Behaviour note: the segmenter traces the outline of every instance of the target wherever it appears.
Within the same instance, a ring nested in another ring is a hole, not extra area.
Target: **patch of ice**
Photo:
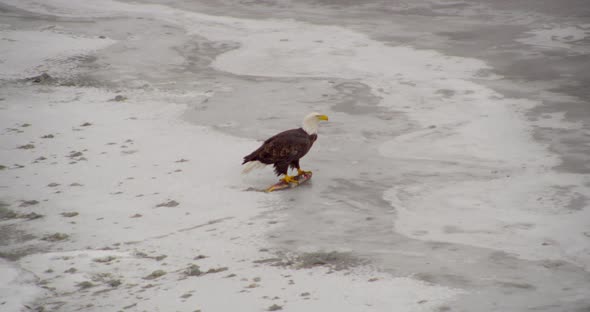
[[[451,176],[439,175],[435,178],[394,187],[387,191],[384,196],[395,208],[398,215],[395,224],[396,231],[413,238],[424,240],[441,241],[463,244],[505,251],[524,259],[537,260],[565,260],[590,269],[590,250],[587,243],[588,238],[586,233],[590,211],[587,206],[580,207],[580,203],[573,202],[577,196],[590,198],[590,193],[582,185],[590,183],[589,178],[578,175],[544,173],[538,172],[526,172],[512,176],[506,176],[500,172],[497,178],[480,179],[466,178],[461,182],[461,175]]]

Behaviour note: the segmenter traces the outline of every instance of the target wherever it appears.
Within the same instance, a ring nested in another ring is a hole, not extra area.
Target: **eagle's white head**
[[[321,120],[327,121],[328,117],[319,113],[315,112],[313,112],[306,116],[303,120],[302,127],[309,135],[318,133],[317,132],[319,123]]]

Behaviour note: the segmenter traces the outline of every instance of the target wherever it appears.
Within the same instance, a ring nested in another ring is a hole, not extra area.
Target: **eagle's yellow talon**
[[[307,171],[299,169],[298,170],[298,176],[305,175],[309,175],[313,172],[310,171]]]
[[[283,182],[288,183],[293,183],[298,184],[299,182],[296,178],[288,175],[285,175],[285,177],[281,179]]]

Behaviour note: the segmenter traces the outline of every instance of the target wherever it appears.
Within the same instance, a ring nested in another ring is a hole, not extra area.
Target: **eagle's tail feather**
[[[266,166],[267,165],[257,160],[255,161],[249,161],[244,164],[244,167],[242,171],[242,174],[246,174],[253,170],[253,169],[262,168]]]

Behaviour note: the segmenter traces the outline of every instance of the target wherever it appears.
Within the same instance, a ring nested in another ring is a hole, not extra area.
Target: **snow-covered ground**
[[[400,19],[397,24],[365,17],[375,3],[352,7],[342,16],[330,12],[330,4],[286,3],[197,2],[169,1],[155,4],[123,1],[1,0],[0,61],[0,235],[0,309],[10,311],[44,308],[51,311],[262,311],[266,310],[307,311],[573,311],[590,307],[590,178],[586,167],[590,118],[584,109],[572,119],[573,108],[558,109],[553,103],[577,105],[585,99],[553,92],[564,79],[578,80],[574,74],[544,83],[512,80],[494,69],[495,59],[448,55],[449,47],[425,49],[380,37],[402,38],[414,21]],[[268,194],[247,190],[266,186],[276,181],[269,168],[245,177],[240,175],[240,159],[273,133],[296,126],[310,110],[329,114],[331,122],[321,126],[319,140],[301,165],[316,172],[311,183],[291,191]],[[565,50],[571,57],[589,53],[587,24],[571,22],[523,30],[511,41],[532,54],[544,49]],[[444,4],[425,2],[433,13],[450,14]],[[427,32],[419,26],[411,33],[418,37]],[[499,9],[499,19],[514,20]]]

